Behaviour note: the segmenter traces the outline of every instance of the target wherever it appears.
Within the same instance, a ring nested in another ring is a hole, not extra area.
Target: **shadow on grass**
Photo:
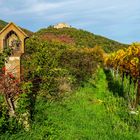
[[[34,120],[35,106],[36,101],[37,93],[40,89],[40,87],[41,79],[38,77],[37,77],[31,82],[33,83],[32,94],[30,94],[30,110],[31,120],[33,121]]]
[[[104,69],[104,72],[106,76],[106,79],[108,83],[108,87],[109,91],[113,92],[113,93],[116,97],[117,95],[121,97],[124,97],[124,94],[123,85],[119,83],[119,81],[114,80],[114,79],[110,71],[111,70]]]

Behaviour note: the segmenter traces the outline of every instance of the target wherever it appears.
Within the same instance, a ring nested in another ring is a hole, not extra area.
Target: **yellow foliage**
[[[140,68],[139,64],[140,58],[140,44],[136,43],[132,44],[129,48],[124,50],[122,49],[121,49],[116,52],[110,54],[106,56],[105,60],[104,61],[105,65],[109,68],[113,68],[114,70],[118,70],[117,69],[121,72],[128,73],[133,77],[135,78],[140,76],[139,74]]]

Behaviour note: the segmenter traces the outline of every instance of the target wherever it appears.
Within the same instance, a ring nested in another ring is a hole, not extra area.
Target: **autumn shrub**
[[[104,53],[102,49],[99,47],[97,46],[93,48],[85,48],[87,47],[79,48],[71,47],[73,48],[67,48],[62,54],[60,60],[61,64],[60,62],[61,67],[63,67],[69,70],[70,73],[75,76],[76,80],[80,83],[80,82],[85,80],[92,76],[93,72],[94,74],[98,66],[102,63],[103,59],[103,55]]]
[[[103,51],[100,47],[89,48],[83,47],[77,48],[73,46],[64,44],[59,42],[53,42],[43,41],[37,37],[36,36],[32,36],[31,38],[27,40],[26,45],[27,46],[26,51],[26,55],[24,55],[22,63],[24,69],[22,70],[23,74],[26,78],[27,79],[32,81],[33,85],[36,90],[35,92],[49,97],[54,96],[56,97],[62,93],[70,91],[74,88],[78,86],[81,82],[85,80],[91,76],[102,61],[104,52]]]
[[[8,72],[4,66],[0,71],[0,133],[2,133],[8,131],[11,133],[15,132],[21,127],[18,124],[18,120],[16,112],[16,107],[15,102],[18,97],[19,92],[20,94],[19,82],[14,76],[13,74]]]
[[[7,71],[5,67],[3,67],[0,74],[0,133],[3,133],[7,131],[10,133],[15,133],[19,130],[23,129],[24,130],[29,130],[31,117],[32,113],[31,110],[33,109],[32,102],[31,100],[33,99],[32,96],[32,83],[28,81],[29,82],[19,82],[13,74],[8,72]]]
[[[4,66],[5,64],[8,60],[9,55],[11,55],[11,49],[7,47],[6,47],[4,51],[0,55],[0,133],[3,133],[9,130],[9,132],[15,132],[15,129],[18,129],[18,125],[14,125],[17,124],[17,120],[14,118],[9,116],[13,116],[15,115],[15,111],[14,106],[13,104],[15,95],[18,93],[18,81],[14,78],[13,74],[8,72]]]

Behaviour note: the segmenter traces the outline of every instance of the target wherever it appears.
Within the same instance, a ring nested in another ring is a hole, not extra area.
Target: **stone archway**
[[[20,52],[21,42],[17,34],[16,35],[16,31],[15,33],[12,29],[6,36],[4,40],[4,46],[5,44],[4,48],[7,47],[11,48],[15,53],[15,54],[18,53],[19,50]]]

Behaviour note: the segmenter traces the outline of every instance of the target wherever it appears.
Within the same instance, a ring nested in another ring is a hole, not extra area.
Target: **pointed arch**
[[[5,37],[3,42],[4,42],[3,46],[4,44],[4,48],[9,47],[13,49],[15,51],[19,51],[20,50],[21,42],[19,37],[15,31],[12,30],[8,32]]]

